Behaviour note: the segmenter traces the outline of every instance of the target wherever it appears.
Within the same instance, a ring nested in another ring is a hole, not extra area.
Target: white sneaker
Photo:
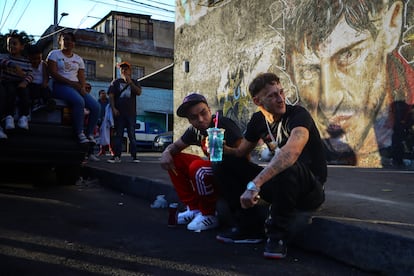
[[[92,154],[88,156],[88,160],[95,161],[96,162],[101,160],[93,154]]]
[[[14,119],[11,115],[8,115],[5,119],[5,128],[6,130],[13,129],[15,128]]]
[[[196,215],[200,213],[200,211],[198,210],[190,210],[187,206],[187,210],[178,214],[177,220],[177,224],[187,224],[191,222],[196,216]]]
[[[80,133],[78,136],[79,142],[80,143],[82,144],[87,143],[89,142],[89,138],[88,140],[84,133]]]
[[[7,139],[8,138],[7,134],[5,134],[1,126],[0,128],[0,139]]]
[[[24,129],[28,130],[29,129],[28,120],[27,116],[24,116],[24,115],[20,117],[18,121],[18,127]]]
[[[97,143],[93,135],[90,135],[86,138],[90,141],[89,142],[96,144]]]
[[[194,219],[187,225],[187,229],[193,231],[201,231],[211,229],[218,227],[219,223],[217,217],[213,215],[202,215],[202,213],[198,213]]]

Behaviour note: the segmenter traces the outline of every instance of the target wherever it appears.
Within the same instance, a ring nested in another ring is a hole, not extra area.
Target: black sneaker
[[[251,244],[255,244],[259,243],[263,241],[263,235],[258,233],[250,233],[243,231],[239,228],[238,227],[234,227],[225,232],[217,235],[216,238],[219,241],[226,243],[230,243]]]
[[[107,160],[107,162],[112,163],[120,163],[121,161],[120,157],[116,156],[112,157],[111,159]]]
[[[268,238],[266,242],[264,251],[263,255],[265,258],[274,259],[281,259],[286,257],[287,251],[286,241],[279,239],[274,239]]]
[[[46,110],[49,112],[51,112],[55,110],[56,108],[56,101],[54,99],[50,98],[46,100]]]

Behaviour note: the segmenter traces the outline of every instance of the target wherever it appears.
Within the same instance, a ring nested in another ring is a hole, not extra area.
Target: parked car
[[[167,131],[169,132],[166,132],[156,136],[153,141],[153,150],[162,152],[163,150],[164,152],[165,148],[173,142],[173,132],[171,131]]]
[[[27,174],[31,172],[30,179],[38,183],[46,173],[53,174],[58,183],[65,185],[75,184],[80,175],[81,165],[90,144],[79,144],[76,136],[73,131],[71,119],[71,112],[64,101],[56,99],[56,106],[55,111],[48,112],[44,106],[32,111],[30,115],[29,130],[24,130],[17,127],[15,129],[7,131],[8,139],[0,139],[0,165],[5,172],[13,169],[21,174]]]
[[[165,131],[159,124],[152,122],[144,122],[137,120],[136,123],[135,127],[135,131],[136,145],[140,147],[146,147],[151,148],[153,144],[154,138]],[[125,128],[124,137],[127,138],[127,133]]]

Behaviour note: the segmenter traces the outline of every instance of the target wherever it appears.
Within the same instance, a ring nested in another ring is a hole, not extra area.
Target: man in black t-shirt
[[[204,159],[199,156],[181,152],[192,144],[201,147],[205,155],[208,156],[206,145],[207,129],[215,126],[215,116],[213,116],[204,96],[196,93],[191,93],[184,98],[183,102],[177,110],[177,115],[188,119],[190,125],[182,136],[163,151],[161,158],[161,167],[169,172],[169,174],[180,201],[187,205],[187,210],[178,214],[177,224],[188,224],[187,229],[193,231],[200,231],[214,228],[219,225],[218,219],[215,215],[216,208],[217,194],[216,184],[213,176],[212,164],[208,159]],[[218,121],[218,128],[225,128],[224,139],[229,148],[237,146],[242,138],[241,132],[239,128],[231,119],[224,117],[220,117]],[[224,155],[223,160],[227,157]]]
[[[285,95],[279,79],[274,73],[261,73],[253,80],[249,87],[249,91],[254,102],[258,107],[260,111],[253,114],[245,132],[244,138],[238,148],[224,147],[224,152],[233,155],[222,162],[220,168],[215,173],[221,184],[220,191],[232,211],[237,215],[236,224],[227,232],[217,235],[219,241],[231,243],[257,243],[263,240],[265,231],[267,239],[263,257],[276,259],[285,257],[287,252],[286,244],[289,233],[289,224],[296,210],[315,210],[325,201],[323,185],[327,177],[327,165],[323,145],[317,128],[310,114],[302,106],[286,106],[285,101]],[[241,157],[248,155],[255,147],[261,138],[274,154],[268,165],[264,168]],[[260,216],[257,204],[260,198],[271,204],[267,220]]]
[[[137,151],[135,134],[136,116],[136,97],[141,95],[142,91],[140,84],[137,80],[132,79],[132,70],[131,65],[127,62],[121,62],[119,66],[121,74],[120,78],[113,80],[108,90],[109,100],[114,121],[114,148],[113,146],[114,155],[108,162],[113,163],[117,163],[121,162],[122,145],[122,141],[124,133],[124,129],[126,128],[130,144],[130,151],[133,162],[140,162],[137,158]]]

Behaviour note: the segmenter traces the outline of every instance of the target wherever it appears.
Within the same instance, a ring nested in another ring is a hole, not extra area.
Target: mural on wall
[[[391,160],[398,165],[413,155],[414,137],[412,127],[414,116],[412,109],[414,102],[414,72],[413,68],[414,50],[414,14],[412,1],[379,1],[357,0],[342,1],[296,0],[266,0],[259,3],[255,1],[225,1],[219,7],[199,9],[191,8],[188,24],[181,20],[178,27],[186,30],[181,37],[177,36],[178,45],[185,45],[186,52],[182,53],[176,46],[177,59],[186,54],[192,56],[191,65],[202,65],[203,70],[195,70],[189,74],[186,85],[198,87],[194,80],[207,85],[202,89],[217,98],[216,108],[221,110],[223,114],[236,120],[243,130],[255,108],[248,94],[247,88],[250,81],[259,72],[272,71],[278,74],[288,95],[289,104],[302,104],[311,112],[325,141],[330,161],[368,167],[380,167]],[[207,36],[208,43],[195,38],[202,33]],[[210,26],[219,26],[213,32]]]
[[[278,74],[281,78],[284,84],[288,99],[292,99],[292,103],[296,103],[298,98],[296,89],[292,86],[288,75],[284,73],[283,58],[284,38],[280,35],[274,35],[275,23],[279,18],[272,18],[268,8],[261,10],[263,16],[255,14],[255,22],[245,19],[251,17],[251,11],[260,7],[260,3],[249,2],[239,3],[230,8],[222,9],[217,15],[220,19],[218,23],[221,27],[219,32],[224,34],[224,44],[228,46],[222,51],[226,53],[222,61],[220,81],[216,91],[219,106],[221,107],[224,115],[233,119],[238,123],[240,127],[244,130],[249,120],[252,113],[256,110],[256,106],[252,104],[247,88],[251,79],[260,72],[270,69]],[[266,26],[266,30],[257,30],[255,26],[262,26]],[[252,36],[261,33],[253,39]],[[232,23],[228,24],[229,18]],[[291,95],[297,95],[293,98]]]
[[[183,24],[188,24],[192,25],[197,23],[197,20],[205,15],[213,8],[217,8],[232,0],[176,0],[176,10],[178,14],[176,18],[176,26],[179,26]]]
[[[285,16],[287,70],[299,90],[300,102],[311,112],[326,143],[330,159],[347,159],[352,164],[360,166],[381,166],[384,162],[381,157],[392,157],[397,164],[403,161],[403,143],[404,127],[401,122],[408,116],[408,106],[413,104],[414,82],[414,70],[399,53],[401,37],[406,20],[404,16],[409,3],[399,1],[356,1],[297,1],[297,5]]]

